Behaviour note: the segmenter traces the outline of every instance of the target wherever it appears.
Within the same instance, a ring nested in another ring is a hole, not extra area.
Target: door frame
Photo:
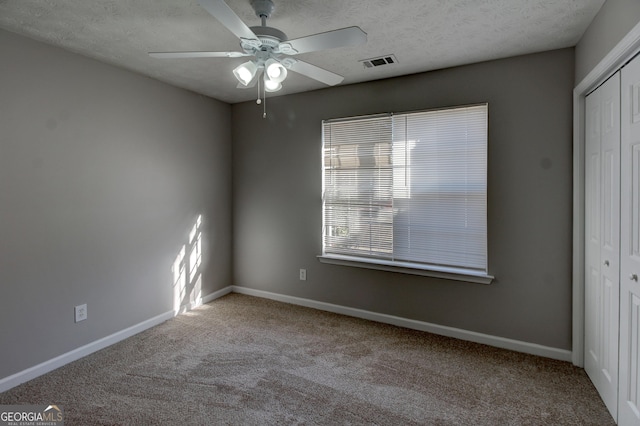
[[[584,367],[584,343],[585,321],[584,315],[585,291],[585,252],[584,248],[585,240],[585,214],[584,210],[585,194],[585,96],[600,85],[636,55],[640,52],[640,23],[638,23],[591,71],[573,90],[573,243],[572,300],[572,361],[575,366]]]

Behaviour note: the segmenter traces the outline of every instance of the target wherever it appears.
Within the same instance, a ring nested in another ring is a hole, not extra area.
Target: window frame
[[[321,263],[363,268],[439,278],[484,284],[490,284],[494,278],[489,272],[488,246],[485,258],[486,264],[485,270],[467,268],[455,266],[447,266],[425,263],[382,259],[373,257],[363,257],[343,254],[329,253],[325,252],[325,199],[326,189],[325,145],[326,141],[324,131],[325,123],[337,123],[347,121],[364,120],[396,115],[405,115],[465,108],[481,106],[486,107],[487,118],[486,122],[487,130],[485,151],[488,157],[488,132],[489,119],[488,103],[472,104],[395,113],[387,113],[322,120],[322,145],[321,149],[322,163],[322,221],[321,234],[322,254],[316,256]],[[488,201],[486,197],[489,189],[485,187],[485,216],[488,212]],[[486,245],[488,245],[488,227],[485,236]],[[488,175],[488,165],[485,170]]]

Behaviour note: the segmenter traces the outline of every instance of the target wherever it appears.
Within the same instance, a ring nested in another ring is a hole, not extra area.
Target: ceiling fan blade
[[[344,77],[311,64],[300,60],[297,60],[292,64],[287,67],[296,72],[331,86],[341,83],[344,79]]]
[[[225,57],[234,58],[238,57],[247,56],[251,56],[245,53],[239,52],[220,52],[198,51],[184,51],[182,52],[150,52],[149,55],[154,58],[167,59],[190,58],[202,58]]]
[[[256,42],[259,47],[261,44],[256,35],[235,13],[223,0],[198,0],[199,4],[228,29],[240,39],[251,40]]]
[[[353,26],[345,28],[317,34],[303,37],[297,39],[289,40],[280,44],[283,53],[290,54],[304,53],[309,52],[340,47],[350,46],[354,46],[366,43],[367,39],[367,34],[358,27]],[[296,51],[291,53],[287,52],[289,47]]]

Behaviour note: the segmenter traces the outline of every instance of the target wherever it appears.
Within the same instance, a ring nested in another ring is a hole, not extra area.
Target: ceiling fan
[[[265,25],[275,8],[272,0],[249,0],[255,12],[261,20],[261,26],[248,27],[223,0],[198,0],[199,4],[228,29],[239,38],[242,51],[221,52],[199,51],[171,52],[150,52],[149,55],[156,58],[202,58],[225,57],[229,58],[254,57],[233,70],[235,77],[239,80],[238,88],[254,87],[263,73],[264,90],[271,92],[280,90],[289,70],[293,71],[332,86],[343,82],[343,77],[339,75],[306,62],[290,57],[297,54],[333,48],[364,44],[368,36],[357,26],[349,27],[289,40],[283,31]]]

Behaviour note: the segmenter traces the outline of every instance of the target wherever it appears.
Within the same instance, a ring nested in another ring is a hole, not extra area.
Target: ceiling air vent
[[[365,68],[372,68],[390,64],[394,64],[398,62],[394,55],[387,55],[376,58],[368,59],[358,61],[363,64]]]

